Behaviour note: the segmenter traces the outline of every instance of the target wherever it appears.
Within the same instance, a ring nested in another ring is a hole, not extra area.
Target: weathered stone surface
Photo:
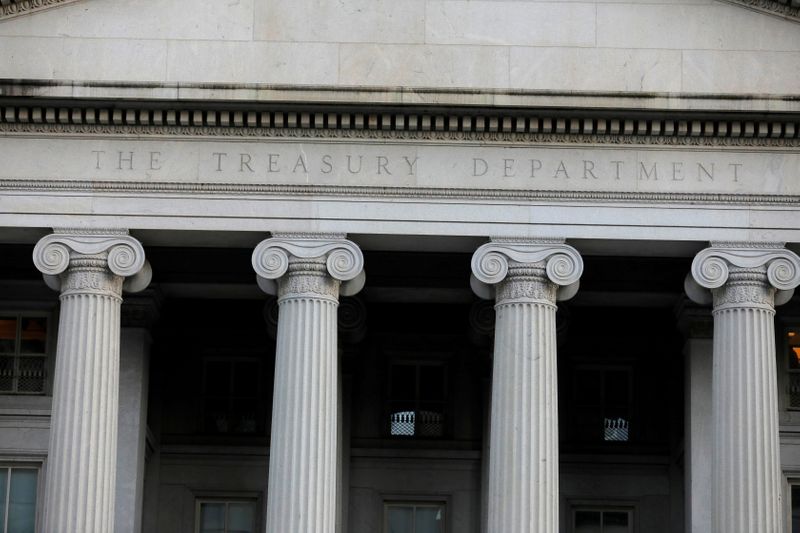
[[[321,2],[313,0],[300,0],[289,3],[278,0],[255,1],[255,21],[254,36],[256,40],[274,41],[343,43],[352,42],[379,43],[424,43],[425,13],[425,0],[406,0],[399,2],[388,0],[353,0],[346,2]]]
[[[0,46],[4,59],[0,63],[0,78],[28,79],[88,79],[102,81],[126,80],[130,82],[149,81],[163,81],[167,63],[167,46],[165,41],[146,40],[85,39],[33,37],[0,37]]]
[[[195,41],[170,41],[169,46],[169,61],[166,71],[166,80],[173,82],[212,82],[306,84],[330,85],[338,79],[337,61],[338,57],[338,46],[326,43],[302,43]]]
[[[766,16],[719,2],[712,2],[707,5],[644,5],[636,2],[626,3],[599,3],[597,13],[597,46],[615,48],[639,48],[642,43],[650,43],[654,49],[780,51],[800,51],[800,32],[795,24],[778,18]]]
[[[579,47],[564,48],[558,47],[544,47],[533,49],[525,47],[512,47],[510,51],[510,62],[509,85],[513,87],[533,87],[549,90],[560,90],[565,84],[576,90],[585,91],[608,90],[681,92],[681,51],[673,50],[646,50]]]
[[[472,2],[454,1],[427,2],[426,17],[426,42],[436,44],[526,45],[535,46],[593,46],[595,42],[595,5],[591,3],[553,2],[477,1]]]
[[[462,45],[407,45],[341,44],[340,49],[339,82],[344,85],[361,85],[369,79],[369,85],[400,86],[491,87],[508,85],[509,67],[508,50],[502,47]]]
[[[415,0],[400,2],[355,0],[343,3],[302,1],[296,3],[240,1],[231,6],[196,2],[136,0],[120,6],[101,1],[75,2],[54,10],[0,22],[0,49],[12,51],[13,60],[0,63],[0,77],[13,79],[86,80],[125,82],[259,84],[310,84],[336,88],[389,86],[422,88],[576,91],[783,95],[792,93],[797,84],[796,54],[800,49],[800,33],[794,18],[770,15],[732,3],[684,0],[665,2],[598,2]]]

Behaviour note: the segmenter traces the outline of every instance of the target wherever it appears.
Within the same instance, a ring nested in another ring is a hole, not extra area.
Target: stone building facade
[[[195,0],[0,0],[0,486],[0,532],[537,533],[767,533],[800,531],[800,304],[792,295],[800,280],[800,9],[795,0],[403,0],[245,0],[218,3]]]

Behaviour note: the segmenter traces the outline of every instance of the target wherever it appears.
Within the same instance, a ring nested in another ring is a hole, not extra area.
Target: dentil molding
[[[513,115],[503,110],[465,110],[447,107],[422,111],[414,109],[379,113],[371,109],[343,109],[335,106],[313,111],[287,105],[270,109],[242,108],[233,110],[208,108],[169,109],[144,107],[127,109],[82,102],[71,107],[8,103],[0,107],[0,133],[78,135],[275,138],[292,138],[469,141],[512,143],[644,144],[690,146],[762,146],[791,147],[800,146],[800,120],[793,118],[774,120],[755,119],[745,114],[702,120],[677,113],[671,116],[644,117],[625,110],[607,111],[602,117],[580,112],[567,115],[553,110],[517,110]]]

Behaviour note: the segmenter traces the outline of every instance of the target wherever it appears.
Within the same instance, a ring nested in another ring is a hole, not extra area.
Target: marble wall
[[[337,87],[361,86],[566,91],[783,94],[795,92],[800,83],[800,32],[795,22],[715,0],[628,1],[452,0],[349,0],[345,3],[328,0],[205,2],[198,0],[83,0],[55,9],[0,21],[0,46],[5,58],[0,64],[0,79],[87,80],[124,82],[310,85]]]

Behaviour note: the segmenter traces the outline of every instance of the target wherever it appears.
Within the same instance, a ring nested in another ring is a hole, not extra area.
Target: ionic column
[[[141,290],[149,283],[150,273],[141,244],[124,231],[105,230],[95,233],[82,233],[78,230],[58,230],[41,239],[34,248],[33,259],[50,287],[61,291],[61,301],[46,482],[44,533],[79,532],[110,533],[114,530],[115,479],[117,456],[117,439],[121,297],[123,289]]]
[[[556,344],[556,301],[569,298],[576,293],[583,268],[582,259],[576,250],[560,241],[538,242],[496,239],[478,249],[472,258],[473,288],[478,295],[488,299],[494,297],[496,314],[492,386],[488,499],[488,533],[550,533],[558,531],[559,475]]]
[[[713,445],[712,466],[712,531],[722,533],[772,533],[782,530],[781,479],[779,448],[777,386],[774,329],[774,306],[788,300],[793,290],[800,282],[800,258],[779,244],[713,243],[695,257],[686,286],[688,295],[699,303],[713,303],[714,322],[712,388]]]
[[[280,235],[259,243],[252,256],[261,289],[278,296],[279,314],[278,322],[267,507],[267,533],[334,533],[337,518],[338,396],[337,306],[339,296],[355,294],[364,284],[363,257],[358,247],[342,235],[323,236]]]

